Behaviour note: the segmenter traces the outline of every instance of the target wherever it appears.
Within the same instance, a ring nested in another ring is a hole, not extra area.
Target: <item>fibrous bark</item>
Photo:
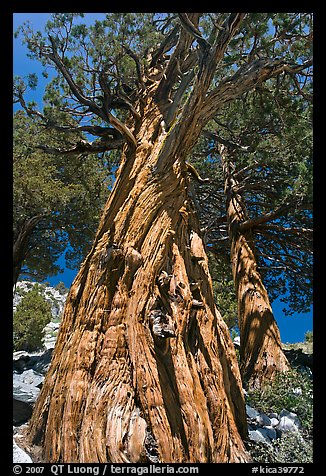
[[[250,460],[242,441],[246,434],[246,416],[240,376],[234,349],[226,326],[214,305],[211,280],[205,251],[188,191],[187,156],[196,143],[203,128],[222,106],[284,71],[291,74],[309,67],[310,61],[294,66],[277,59],[261,58],[242,64],[237,71],[213,85],[213,79],[229,45],[246,14],[232,13],[215,26],[206,40],[198,27],[201,13],[179,13],[180,24],[171,29],[165,39],[149,56],[149,67],[131,50],[131,44],[122,46],[136,64],[136,76],[132,89],[132,98],[123,94],[123,83],[113,92],[106,69],[98,70],[97,84],[103,100],[95,102],[93,92],[77,83],[64,58],[65,51],[51,34],[47,45],[31,39],[30,44],[44,61],[52,63],[64,79],[74,100],[83,107],[82,116],[90,113],[105,126],[51,124],[51,128],[62,131],[67,128],[100,136],[99,140],[89,143],[83,140],[68,150],[43,148],[46,152],[57,153],[99,152],[123,147],[122,159],[116,182],[106,206],[92,247],[70,289],[51,365],[32,416],[29,432],[32,441],[43,446],[44,460],[51,462],[237,462]],[[47,118],[25,104],[19,89],[16,96],[29,115],[36,115],[49,127]],[[131,114],[124,124],[119,109]],[[66,107],[65,111],[75,117],[77,110]],[[248,248],[246,263],[254,265]],[[235,252],[246,247],[235,243]],[[114,84],[119,83],[114,73]]]
[[[221,156],[225,178],[226,207],[230,242],[230,248],[231,264],[238,306],[238,319],[240,334],[240,370],[243,381],[251,387],[260,386],[266,382],[272,380],[278,372],[284,372],[290,368],[281,346],[280,333],[272,311],[267,291],[260,275],[255,254],[254,237],[251,229],[242,229],[240,224],[249,222],[244,201],[241,195],[237,190],[238,183],[233,174],[234,165],[228,156],[226,147],[221,146]]]
[[[167,135],[157,105],[152,101],[145,112],[137,136],[141,140],[136,150],[126,146],[116,183],[104,211],[94,243],[70,290],[52,362],[32,417],[29,434],[33,442],[44,447],[44,460],[51,462],[240,462],[249,460],[242,441],[246,434],[246,421],[241,383],[235,353],[227,328],[214,304],[207,258],[192,205],[187,193],[187,167],[184,161],[187,149],[182,147],[187,141],[177,140],[175,129]],[[192,129],[177,130],[178,135],[192,134]]]
[[[118,127],[112,115],[101,109],[98,113],[119,131],[126,141],[116,182],[104,210],[92,248],[85,260],[70,290],[51,365],[32,416],[29,433],[31,441],[44,447],[44,461],[55,462],[241,462],[250,460],[243,443],[247,431],[245,409],[241,381],[234,348],[226,325],[215,307],[207,259],[194,210],[188,194],[188,169],[186,159],[211,114],[204,112],[208,91],[217,66],[243,18],[244,14],[231,14],[222,32],[216,36],[212,46],[201,44],[198,72],[187,79],[186,84],[194,80],[192,91],[181,111],[180,101],[186,86],[182,80],[171,105],[172,88],[178,75],[183,73],[192,40],[191,21],[195,27],[200,14],[192,13],[185,18],[187,29],[181,31],[174,51],[165,70],[154,65],[142,82],[134,127],[126,124]],[[53,47],[51,57],[66,79],[76,97],[84,104],[85,100],[58,58]]]

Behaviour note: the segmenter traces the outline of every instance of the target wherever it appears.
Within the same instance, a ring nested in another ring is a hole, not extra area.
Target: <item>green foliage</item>
[[[249,404],[258,410],[267,413],[274,412],[279,413],[283,408],[296,413],[302,425],[302,429],[309,434],[312,432],[313,416],[313,383],[307,374],[291,368],[288,372],[278,374],[274,382],[266,384],[262,388],[248,391]]]
[[[250,453],[254,462],[265,463],[313,463],[313,443],[311,438],[303,438],[302,434],[298,432],[289,432],[287,433],[283,433],[281,438],[274,440],[268,445],[261,443],[256,443],[250,447]]]
[[[171,14],[139,13],[107,13],[104,19],[95,20],[93,24],[87,26],[81,21],[84,14],[64,13],[51,13],[44,32],[34,31],[29,22],[26,22],[18,28],[16,35],[21,34],[23,43],[27,44],[31,57],[40,60],[45,68],[44,72],[46,76],[51,61],[41,54],[39,48],[49,44],[48,33],[52,36],[58,51],[62,51],[64,64],[87,96],[93,96],[96,89],[96,101],[101,102],[103,98],[98,81],[98,72],[105,69],[108,80],[108,87],[115,93],[120,90],[123,83],[133,86],[137,77],[136,66],[135,62],[125,50],[129,48],[141,58],[141,63],[146,63],[147,52],[156,46],[164,37],[160,31],[154,26],[154,21],[163,20]],[[59,110],[62,106],[76,105],[76,101],[71,96],[68,85],[62,76],[58,74],[47,85],[44,100],[47,106],[54,107]],[[100,123],[99,119],[92,117],[93,123]],[[121,117],[122,111],[116,110],[115,114]]]
[[[36,74],[34,73],[28,75],[27,80],[28,87],[33,90],[35,90],[37,87],[38,82],[38,78]]]
[[[67,289],[65,285],[61,280],[60,282],[56,284],[54,288],[61,294],[63,295],[67,293],[68,291],[68,287]]]
[[[36,283],[33,288],[24,295],[18,305],[13,317],[14,351],[24,350],[30,352],[38,350],[42,348],[42,340],[44,336],[43,328],[51,319],[51,306],[45,299],[40,292],[40,288]]]
[[[309,343],[313,343],[313,331],[307,331],[305,334],[305,342]]]
[[[230,265],[224,257],[215,255],[209,252],[208,254],[210,271],[213,283],[214,299],[217,307],[226,323],[230,329],[235,329],[237,326],[237,304]]]
[[[41,280],[48,276],[54,275],[61,270],[55,262],[67,247],[70,246],[66,256],[66,266],[73,268],[81,261],[89,249],[99,220],[99,215],[107,197],[110,178],[106,160],[94,155],[85,156],[77,155],[68,157],[46,154],[35,147],[42,143],[50,146],[69,147],[69,140],[76,140],[73,135],[54,134],[40,126],[36,120],[30,118],[22,111],[18,111],[14,117],[13,211],[14,233],[14,243],[27,227],[27,223],[36,216],[40,218],[29,234],[26,249],[22,250],[21,259],[23,266],[22,272]]]

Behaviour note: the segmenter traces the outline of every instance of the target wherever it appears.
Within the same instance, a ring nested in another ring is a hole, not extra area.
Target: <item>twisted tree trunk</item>
[[[192,205],[187,194],[188,181],[185,157],[199,132],[196,121],[174,128],[168,135],[165,131],[161,113],[153,101],[149,101],[137,133],[138,148],[126,148],[115,185],[104,211],[94,243],[70,290],[51,365],[32,416],[29,433],[33,443],[44,447],[44,461],[53,462],[241,462],[249,460],[242,441],[247,432],[244,401],[235,352],[226,326],[214,305],[211,280],[205,251]]]
[[[77,102],[110,127],[100,127],[100,142],[80,145],[65,152],[72,153],[115,149],[124,143],[121,164],[116,182],[103,213],[94,243],[70,290],[51,365],[32,416],[29,432],[32,441],[44,447],[44,460],[52,462],[238,462],[250,460],[242,441],[246,434],[246,415],[239,370],[234,349],[226,326],[214,305],[211,280],[206,256],[197,221],[189,196],[186,157],[196,143],[203,128],[223,106],[265,81],[285,71],[295,73],[310,66],[310,60],[295,67],[282,60],[258,59],[244,63],[234,74],[221,78],[218,85],[211,84],[229,44],[237,33],[246,14],[231,12],[220,25],[215,24],[207,40],[201,34],[199,26],[200,13],[179,13],[180,26],[172,29],[154,52],[147,67],[129,48],[125,49],[136,64],[137,78],[132,88],[133,99],[114,101],[104,70],[98,70],[98,81],[103,101],[94,100],[78,85],[58,49],[55,39],[49,35],[50,45],[39,48],[40,56],[53,63],[64,79]],[[243,261],[252,270],[255,266],[249,248],[234,239],[233,254],[240,256],[233,270],[240,273],[237,288],[242,301]],[[267,335],[262,329],[263,353],[269,338],[272,351],[275,340],[273,319],[267,317]],[[121,122],[126,110],[130,112],[128,125]],[[242,261],[242,249],[247,250],[246,260]],[[112,115],[121,106],[123,114]],[[112,127],[116,130],[111,141]]]
[[[243,381],[251,387],[261,386],[264,382],[272,380],[278,372],[284,372],[290,368],[281,346],[280,333],[272,311],[267,291],[257,268],[253,235],[252,230],[241,232],[241,223],[248,219],[245,204],[240,193],[236,191],[238,183],[233,176],[232,170],[234,166],[227,154],[226,147],[221,146],[221,156],[225,179],[225,187],[227,216],[229,227],[229,235],[231,246],[231,264],[238,306],[238,319],[240,334],[240,370]]]

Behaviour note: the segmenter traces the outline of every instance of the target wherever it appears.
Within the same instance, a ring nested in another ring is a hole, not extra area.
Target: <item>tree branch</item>
[[[122,45],[123,47],[131,58],[133,59],[136,65],[136,68],[138,79],[141,89],[145,89],[144,79],[144,74],[143,69],[140,62],[139,57],[128,47],[124,45]]]
[[[74,125],[61,126],[49,120],[48,119],[45,125],[44,123],[44,127],[56,130],[62,132],[85,132],[94,136],[102,137],[106,137],[109,135],[113,136],[116,139],[120,138],[120,133],[115,128],[98,126],[97,125],[91,126],[87,125],[81,126],[72,126]]]
[[[222,25],[219,29],[219,33],[216,38],[213,45],[213,54],[217,61],[221,60],[225,52],[228,45],[235,35],[241,23],[247,14],[244,13],[231,13],[228,18],[224,21]]]
[[[177,43],[178,39],[178,38],[177,34],[179,30],[179,26],[177,24],[170,32],[167,36],[161,43],[158,49],[152,54],[152,58],[150,63],[150,67],[155,67],[158,62],[162,57],[166,51],[168,51]]]
[[[204,50],[211,47],[207,40],[204,39],[196,26],[192,23],[187,14],[188,13],[178,13],[179,18],[181,22],[183,28],[191,35],[196,39],[198,43]]]
[[[249,171],[256,168],[257,168],[257,166],[263,167],[262,166],[258,161],[253,162],[255,163],[246,166],[234,173],[234,175],[233,175],[235,180],[239,181],[242,179],[243,175],[247,173]]]
[[[51,59],[58,68],[67,82],[73,94],[81,104],[88,107],[89,109],[104,120],[108,120],[99,106],[93,101],[86,97],[82,92],[79,86],[75,82],[57,52],[56,46],[54,40],[51,35],[48,35],[51,43],[52,49],[52,53],[43,54]]]
[[[192,35],[188,33],[184,28],[180,32],[179,38],[175,49],[171,56],[167,65],[165,71],[160,80],[156,93],[157,98],[163,100],[167,100],[170,92],[177,79],[181,69],[180,60],[183,60],[188,52],[194,39]],[[189,16],[191,21],[197,23],[200,16],[200,13],[190,13]]]
[[[187,162],[185,162],[187,169],[188,173],[189,171],[193,177],[200,183],[205,183],[210,182],[210,179],[208,178],[202,178],[199,174],[198,172],[193,165]]]
[[[79,141],[76,146],[70,149],[63,149],[57,148],[41,145],[35,147],[47,153],[55,155],[74,155],[84,153],[90,154],[94,153],[98,153],[119,148],[123,145],[125,139],[121,138],[109,142],[104,140],[96,141],[90,143],[84,140]]]
[[[21,91],[16,92],[18,99],[16,102],[19,102],[23,108],[26,112],[28,116],[32,116],[34,115],[41,118],[42,120],[46,120],[45,116],[39,111],[32,109],[29,107],[28,107]]]
[[[184,74],[183,78],[180,85],[175,94],[173,100],[173,102],[168,111],[166,118],[167,130],[170,126],[174,119],[181,102],[183,96],[187,89],[191,83],[195,76],[193,69],[186,74]]]
[[[126,137],[127,141],[137,148],[137,142],[130,129],[108,111],[104,108],[99,107],[96,103],[85,96],[84,95],[79,87],[74,81],[70,73],[65,66],[62,60],[58,54],[56,48],[55,43],[53,38],[49,35],[52,47],[52,53],[47,53],[46,56],[53,61],[60,71],[66,80],[73,94],[81,104],[88,107],[90,111],[91,111],[100,117],[105,121],[109,121],[118,131]]]
[[[293,234],[297,236],[299,236],[303,234],[312,236],[313,232],[313,229],[309,228],[297,227],[286,227],[276,224],[270,224],[262,223],[257,226],[258,229],[265,230],[273,230],[279,233],[280,232],[287,234]]]
[[[297,79],[294,75],[293,75],[292,79],[300,95],[305,99],[310,102],[314,101],[313,100],[313,96],[310,94],[305,93],[302,88],[301,88]]]
[[[255,218],[249,219],[239,224],[239,230],[242,234],[243,233],[260,225],[264,223],[266,223],[275,219],[282,215],[282,214],[290,208],[290,204],[282,204],[274,210],[268,213]]]
[[[300,65],[292,65],[282,60],[273,61],[269,59],[264,59],[260,58],[255,60],[240,67],[237,72],[230,77],[221,81],[217,88],[207,94],[202,111],[202,115],[203,121],[208,122],[224,104],[239,97],[246,92],[252,89],[263,82],[280,74],[286,72],[290,74],[294,74],[302,71],[312,65],[312,60],[308,60]]]
[[[57,124],[43,114],[39,111],[32,109],[28,107],[22,93],[18,93],[18,98],[21,105],[26,112],[30,116],[36,116],[43,120],[43,124],[42,124],[45,128],[49,128],[63,132],[85,132],[95,136],[106,137],[106,139],[108,135],[112,135],[114,139],[111,144],[111,146],[106,148],[105,150],[109,150],[117,148],[124,142],[121,139],[121,135],[123,128],[123,124],[121,123],[119,124],[117,119],[112,117],[112,122],[115,122],[117,127],[113,128],[94,125],[92,126],[87,125],[81,126],[74,126],[70,125],[66,126],[61,126]],[[39,146],[39,148],[46,151],[49,149],[44,146]],[[52,149],[58,151],[61,149]],[[125,131],[124,136],[128,133]],[[80,147],[80,144],[75,147]],[[66,153],[64,152],[57,152],[60,153]],[[104,149],[100,150],[104,151]]]
[[[215,141],[224,145],[231,149],[237,149],[241,151],[242,152],[250,152],[250,150],[249,146],[241,146],[243,145],[237,143],[223,138],[217,134],[210,131],[205,131],[204,129],[203,134],[204,136]]]
[[[130,143],[135,147],[137,147],[137,142],[134,136],[128,127],[124,124],[117,118],[110,113],[108,113],[108,117],[110,122],[126,139],[129,143]]]

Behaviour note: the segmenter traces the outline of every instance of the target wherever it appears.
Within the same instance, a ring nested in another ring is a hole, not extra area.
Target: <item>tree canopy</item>
[[[137,114],[134,106],[136,89],[155,80],[154,66],[160,70],[166,68],[158,93],[166,95],[174,106],[166,118],[168,123],[192,89],[198,66],[197,56],[204,56],[205,49],[222,37],[228,21],[228,14],[192,14],[197,28],[186,14],[158,13],[109,13],[103,21],[96,20],[94,25],[74,24],[74,18],[84,14],[55,13],[47,24],[44,33],[34,32],[27,22],[20,29],[32,57],[40,59],[45,68],[44,75],[50,67],[60,72],[48,85],[45,100],[44,116],[37,115],[51,128],[79,132],[84,131],[98,138],[91,144],[78,144],[78,150],[93,151],[121,148],[124,139],[132,141],[127,121],[137,121]],[[312,15],[308,13],[251,13],[244,16],[239,33],[231,40],[226,54],[219,59],[219,65],[209,90],[203,121],[207,122],[220,112],[213,109],[217,101],[227,103],[269,78],[278,77],[277,83],[290,83],[295,92],[311,96],[311,83],[305,74],[312,65]],[[181,25],[191,34],[187,44],[177,44]],[[227,91],[232,81],[235,95]],[[230,20],[237,18],[235,13]],[[108,123],[114,127],[106,127]]]

